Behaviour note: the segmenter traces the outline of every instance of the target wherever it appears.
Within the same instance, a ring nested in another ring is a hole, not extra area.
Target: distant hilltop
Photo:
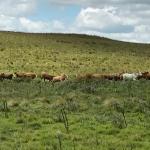
[[[86,35],[82,34],[73,34],[51,33],[24,33],[18,32],[0,31],[0,57],[1,55],[0,64],[0,72],[33,72],[40,73],[43,71],[47,72],[50,74],[55,74],[64,73],[68,75],[75,75],[79,73],[83,74],[90,73],[116,73],[125,71],[128,72],[144,72],[145,70],[150,71],[150,44],[144,44],[124,42],[117,41],[102,37]]]

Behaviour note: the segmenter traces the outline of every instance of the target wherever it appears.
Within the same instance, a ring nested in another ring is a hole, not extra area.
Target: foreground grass
[[[0,136],[0,149],[40,149],[38,150],[46,149],[55,150],[59,149],[68,150],[100,150],[98,149],[107,150],[149,150],[150,146],[150,116],[150,90],[149,81],[142,80],[140,81],[123,81],[119,82],[91,80],[89,81],[83,80],[79,81],[73,80],[67,81],[60,83],[52,84],[48,82],[44,83],[37,79],[32,81],[21,81],[17,80],[7,81],[0,81]],[[65,111],[68,124],[66,122],[63,118],[62,110]],[[9,105],[4,107],[5,104]]]

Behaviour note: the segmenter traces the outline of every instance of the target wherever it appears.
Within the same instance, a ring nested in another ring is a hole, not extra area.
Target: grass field
[[[4,32],[0,32],[0,57],[1,55],[0,64],[0,71],[8,72],[13,71],[33,71],[39,73],[42,71],[46,71],[52,74],[56,74],[65,73],[71,75],[75,75],[76,73],[103,72],[107,73],[112,72],[119,72],[126,71],[130,72],[135,71],[145,71],[145,70],[149,71],[150,61],[150,45],[125,43],[111,40],[94,36],[58,34],[32,34],[20,33]]]
[[[0,72],[32,71],[38,74],[42,71],[46,71],[52,74],[66,73],[70,78],[66,81],[54,84],[41,81],[38,77],[34,80],[19,80],[17,79],[0,81],[0,149],[5,150],[95,150],[150,150],[150,81],[146,80],[130,81],[116,81],[90,80],[77,80],[72,77],[78,73],[101,73],[120,72],[124,70],[131,72],[138,71],[150,71],[149,64],[150,66],[150,45],[142,44],[125,43],[97,37],[93,36],[56,34],[32,34],[5,32],[0,32]]]
[[[0,133],[1,149],[60,149],[59,138],[60,138],[62,149],[68,150],[73,149],[82,150],[93,150],[97,149],[112,150],[129,150],[133,149],[140,150],[149,150],[150,146],[150,102],[150,89],[149,82],[145,81],[116,82],[112,81],[66,81],[62,83],[57,83],[53,85],[47,82],[45,83],[38,80],[34,81],[23,82],[17,81],[6,81],[0,82],[1,111],[0,116]],[[67,121],[63,118],[64,113],[64,109]]]

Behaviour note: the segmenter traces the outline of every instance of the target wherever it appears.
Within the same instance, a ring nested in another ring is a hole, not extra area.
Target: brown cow
[[[76,77],[77,80],[88,79],[92,79],[93,77],[93,75],[89,73],[87,74],[77,74]]]
[[[143,72],[141,76],[138,77],[138,79],[143,79],[150,80],[150,73],[148,72]]]
[[[92,74],[92,78],[94,79],[98,79],[105,80],[103,79],[109,80],[113,80],[114,76],[113,75],[105,74]]]
[[[43,72],[42,74],[41,72],[41,79],[44,79],[45,82],[45,80],[52,81],[54,76],[50,75],[47,73]]]
[[[114,78],[114,76],[112,75],[106,74],[108,75],[104,75],[104,79],[109,80],[113,80]]]
[[[88,73],[86,75],[85,73],[85,78],[88,79],[92,79],[93,78],[92,74]]]
[[[68,78],[67,75],[63,74],[61,76],[57,76],[53,77],[52,81],[54,82],[58,82],[66,80]]]
[[[14,74],[15,74],[17,78],[25,78],[25,73],[19,73],[15,72]]]
[[[76,75],[76,78],[79,79],[105,79],[105,75],[101,74],[93,74],[87,73],[89,74],[85,74],[81,75],[83,74],[79,75]]]
[[[31,72],[29,73],[25,73],[24,76],[26,78],[32,79],[36,78],[36,74]]]
[[[36,78],[36,74],[31,72],[32,73],[17,73],[15,72],[16,77],[19,78],[23,78],[24,79],[25,78],[32,79]]]
[[[13,78],[13,74],[11,73],[1,73],[0,77],[2,78],[0,79],[7,79],[11,80]]]
[[[104,79],[104,75],[100,74],[92,74],[92,78],[97,79]]]
[[[112,77],[113,75],[113,80],[116,81],[124,80],[123,79],[123,78],[122,74],[113,74]]]
[[[79,75],[78,74],[77,79],[94,79],[107,80],[113,80],[118,81],[119,80],[123,80],[122,75],[120,74],[88,74],[84,75]]]
[[[0,73],[0,80],[3,79],[4,73]]]
[[[115,75],[107,74],[99,74],[99,77],[97,74],[98,78],[99,79],[112,80],[116,79],[115,78]]]

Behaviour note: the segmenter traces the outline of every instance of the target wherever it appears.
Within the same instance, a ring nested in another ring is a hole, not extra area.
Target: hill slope
[[[0,64],[0,71],[8,72],[13,71],[33,71],[38,73],[42,71],[46,71],[53,74],[58,74],[62,72],[69,74],[73,74],[85,72],[120,72],[124,70],[131,71],[145,70],[149,70],[150,62],[150,45],[146,44],[136,44],[116,41],[104,38],[93,36],[82,35],[68,34],[36,34],[8,32],[0,32],[0,57],[1,55]]]
[[[0,80],[0,149],[5,150],[13,150],[17,149],[24,150],[28,149],[35,150],[124,150],[150,150],[150,92],[150,81],[146,80],[128,81],[87,80],[77,80],[72,78],[60,83],[45,82],[37,78],[34,80],[20,80],[15,78],[12,80]],[[42,71],[47,71],[54,74],[58,74],[64,72],[70,75],[87,72],[118,72],[124,70],[132,71],[143,70],[149,70],[150,60],[149,61],[150,51],[150,45],[126,43],[93,36],[77,35],[51,34],[28,34],[22,33],[0,32],[0,72],[27,71],[33,71],[39,73]]]

